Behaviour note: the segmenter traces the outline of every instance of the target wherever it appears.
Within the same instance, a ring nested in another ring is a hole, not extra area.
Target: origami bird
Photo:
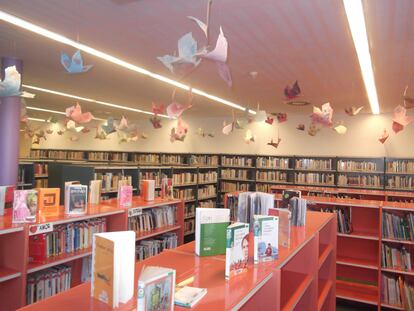
[[[77,50],[73,55],[71,59],[67,54],[62,52],[61,55],[61,63],[67,72],[73,74],[83,73],[88,71],[94,66],[92,65],[88,65],[84,66],[83,61],[83,59],[80,50]]]

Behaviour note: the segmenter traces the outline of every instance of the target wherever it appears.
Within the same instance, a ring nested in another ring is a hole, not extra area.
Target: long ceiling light
[[[174,86],[188,91],[190,90],[190,86],[161,75],[155,73],[138,66],[132,64],[120,59],[88,46],[72,40],[64,36],[48,30],[39,26],[2,11],[0,11],[0,20],[10,23],[14,25],[56,41],[73,47],[84,52],[102,59],[128,69]],[[237,109],[245,111],[247,108],[237,104],[210,94],[196,88],[192,88],[192,93],[199,95],[231,107]],[[248,111],[252,114],[257,114],[252,110]]]
[[[368,39],[362,2],[361,0],[343,0],[344,5],[347,18],[354,44],[356,50],[363,79],[371,108],[373,114],[379,114],[380,110],[374,76],[371,57],[369,49]]]
[[[26,106],[27,111],[28,110],[31,110],[45,112],[51,113],[55,114],[66,115],[66,113],[61,111],[59,111],[48,109],[37,107],[30,106]],[[97,118],[98,117],[93,117],[93,120],[102,121],[106,121],[105,119]]]
[[[30,117],[26,118],[31,121],[46,122],[47,122],[47,120],[38,118]]]
[[[150,115],[154,115],[154,113],[134,108],[106,102],[74,95],[58,91],[47,89],[29,85],[23,84],[22,85],[23,87],[34,90],[48,93],[60,96],[66,97],[83,101],[90,102],[110,107],[135,112],[142,113]],[[159,116],[172,119],[167,115],[160,114],[157,116]]]

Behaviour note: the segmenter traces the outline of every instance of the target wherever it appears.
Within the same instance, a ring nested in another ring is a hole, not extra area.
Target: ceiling
[[[354,47],[347,23],[342,1],[322,0],[303,1],[261,0],[259,6],[256,1],[240,0],[213,0],[210,27],[213,46],[221,25],[229,43],[229,63],[233,79],[233,87],[229,88],[219,76],[213,63],[205,61],[183,81],[194,87],[244,106],[255,108],[260,102],[260,108],[270,112],[310,113],[311,107],[291,107],[284,103],[283,88],[298,79],[302,90],[302,98],[317,106],[329,101],[337,112],[349,106],[365,106],[365,114],[370,111]],[[0,0],[0,9],[139,66],[160,74],[176,79],[155,57],[176,52],[177,40],[190,30],[200,46],[204,41],[203,33],[185,16],[192,15],[205,20],[207,0],[55,0],[52,5],[50,0]],[[60,52],[74,53],[74,49],[0,21],[0,55],[22,58],[24,65],[23,81],[27,84],[151,111],[151,102],[170,102],[173,90],[171,86],[101,60],[91,55],[83,54],[85,63],[95,65],[91,71],[77,75],[66,74],[60,63]],[[414,20],[409,12],[414,12],[414,0],[365,0],[366,17],[381,112],[389,112],[399,103],[406,84],[410,84],[414,96],[414,83],[411,79],[414,66]],[[231,108],[195,95],[193,108],[186,113],[193,116],[221,117],[231,115]],[[33,100],[25,100],[31,105],[63,111],[75,101],[34,91],[38,96]],[[85,102],[83,107],[101,117],[111,114],[122,115],[122,111]],[[255,80],[248,73],[252,71],[259,72]],[[180,91],[179,97],[183,101],[187,95]]]

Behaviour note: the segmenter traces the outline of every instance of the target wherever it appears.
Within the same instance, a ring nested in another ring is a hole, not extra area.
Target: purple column
[[[0,98],[0,185],[17,185],[19,147],[20,112],[21,100],[20,96],[13,96],[11,97],[4,97]],[[3,78],[5,68],[12,66],[16,66],[17,71],[22,75],[22,61],[11,57],[3,57],[2,60],[1,72]]]

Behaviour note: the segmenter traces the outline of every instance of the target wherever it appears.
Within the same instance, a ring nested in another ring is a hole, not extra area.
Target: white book
[[[182,307],[191,308],[199,302],[207,293],[207,289],[205,288],[201,288],[186,286],[184,286],[176,291],[174,296],[175,304]]]
[[[279,218],[276,216],[270,216],[254,215],[254,263],[256,263],[274,260],[278,258],[278,242]]]
[[[175,284],[176,270],[162,267],[146,266],[142,270],[138,281],[137,306],[137,311],[163,310],[164,311],[170,310],[171,311],[174,309],[174,300]]]
[[[226,255],[225,274],[225,278],[229,279],[236,275],[241,273],[247,271],[248,259],[249,232],[249,223],[235,223],[227,227],[226,234]]]
[[[199,256],[207,256],[225,254],[226,250],[226,229],[230,222],[230,210],[221,208],[196,208],[196,227],[195,231],[196,247],[195,253]]]
[[[79,215],[86,214],[87,210],[88,198],[88,188],[86,185],[74,184],[65,184],[65,213],[72,215]]]
[[[135,253],[135,240],[136,236],[134,231],[123,231],[121,232],[111,232],[94,234],[93,239],[92,267],[91,296],[107,304],[112,308],[118,307],[119,303],[126,303],[133,297],[134,289]]]

